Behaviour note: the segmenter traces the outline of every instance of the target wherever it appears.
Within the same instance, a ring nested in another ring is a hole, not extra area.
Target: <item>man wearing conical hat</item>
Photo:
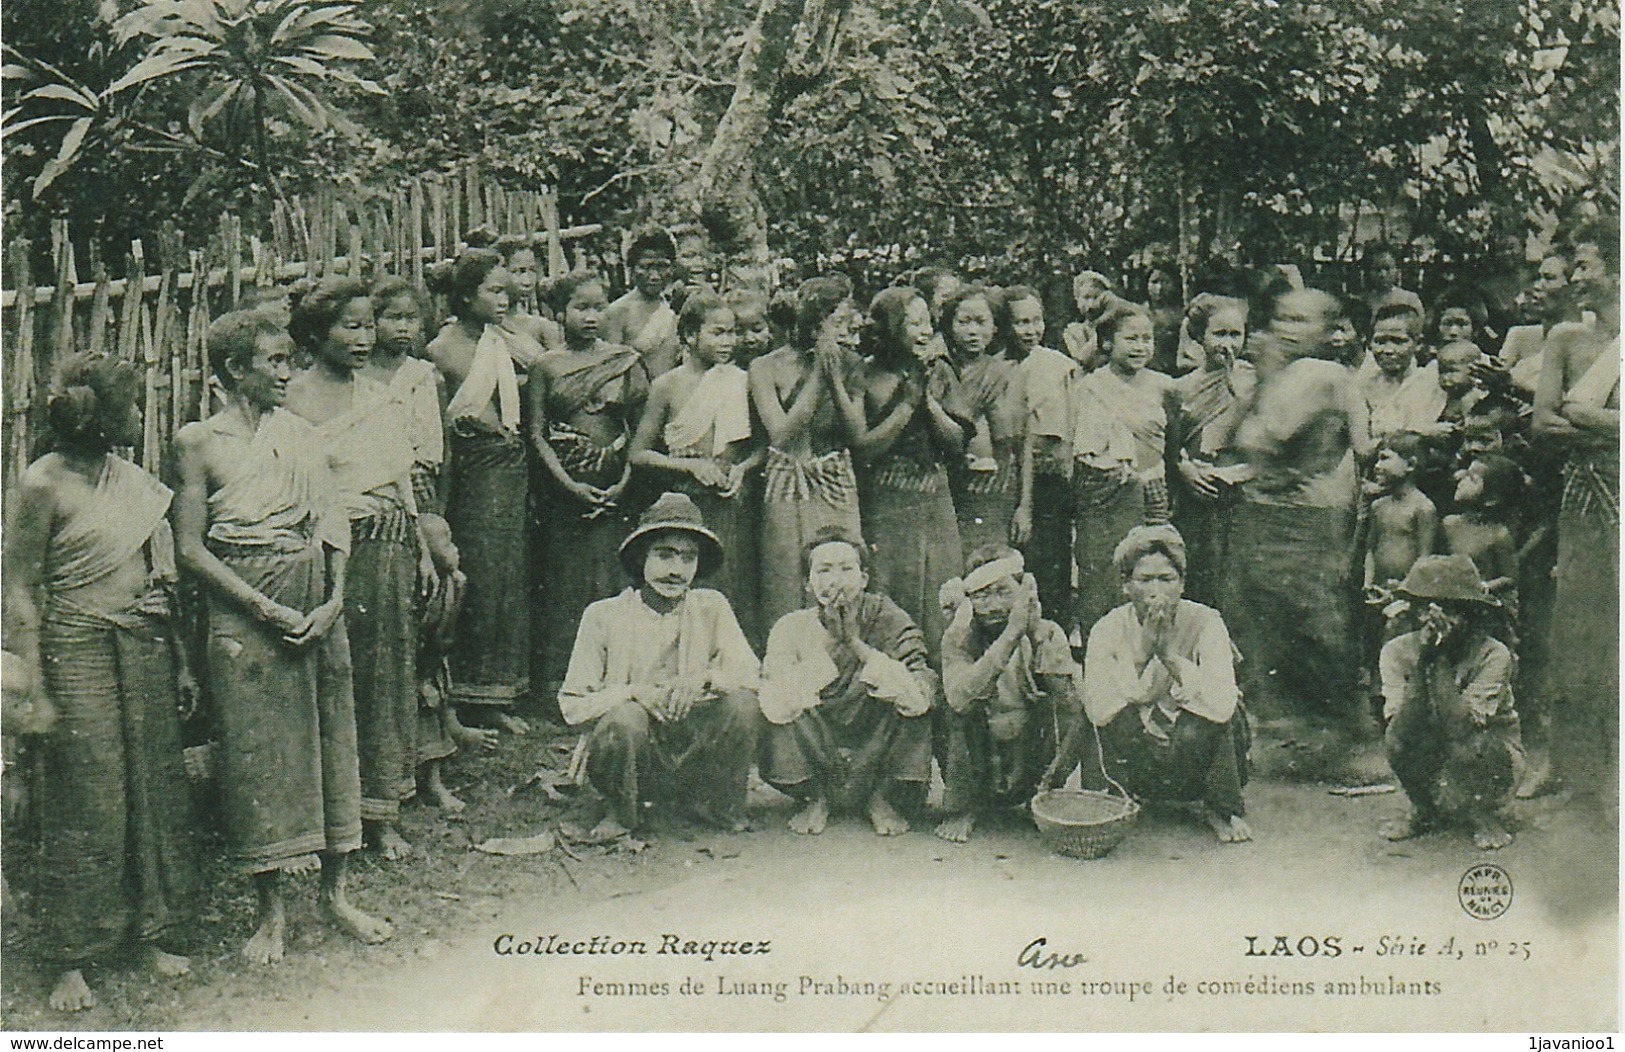
[[[1508,802],[1523,758],[1519,723],[1512,690],[1514,659],[1506,644],[1487,635],[1485,617],[1501,604],[1483,586],[1478,570],[1467,555],[1426,555],[1415,563],[1396,592],[1409,602],[1420,628],[1387,642],[1380,654],[1380,669],[1389,763],[1410,800],[1411,814],[1382,828],[1384,838],[1405,840],[1453,824],[1467,824],[1479,849],[1492,850],[1511,844],[1512,836],[1500,822],[1499,813]]]
[[[699,820],[736,832],[747,828],[744,812],[747,780],[757,740],[759,663],[722,593],[692,586],[695,579],[715,572],[725,558],[722,546],[689,496],[666,492],[648,509],[619,549],[621,563],[635,583],[617,596],[590,604],[583,616],[558,701],[569,724],[587,726],[585,770],[589,781],[608,802],[609,811],[594,833],[606,838],[641,827],[646,804],[675,803]]]

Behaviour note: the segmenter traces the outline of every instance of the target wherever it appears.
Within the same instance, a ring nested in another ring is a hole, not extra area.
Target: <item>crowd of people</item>
[[[1484,850],[1509,844],[1506,804],[1567,782],[1611,799],[1617,767],[1618,269],[1611,237],[1555,249],[1516,305],[1464,280],[1424,302],[1398,285],[1394,253],[1375,246],[1357,294],[1308,288],[1291,267],[1236,268],[1205,275],[1188,298],[1171,268],[1153,269],[1139,303],[1094,270],[1076,275],[1071,323],[1046,324],[1044,296],[1027,285],[988,286],[933,267],[859,301],[848,277],[823,274],[779,293],[715,290],[685,268],[672,235],[653,228],[630,240],[624,296],[586,269],[542,283],[532,243],[508,237],[467,249],[427,293],[398,278],[262,290],[208,330],[212,412],[178,431],[167,484],[118,455],[142,435],[141,378],[129,362],[81,355],[63,363],[49,401],[49,450],[24,472],[5,551],[7,731],[39,756],[40,910],[63,1011],[94,1004],[84,965],[126,944],[163,975],[187,966],[160,946],[197,894],[197,827],[183,757],[182,716],[205,704],[226,852],[259,894],[248,959],[269,964],[284,955],[284,874],[320,870],[320,905],[333,924],[366,944],[392,933],[348,898],[346,858],[367,846],[393,861],[412,853],[398,826],[403,800],[462,808],[442,774],[449,759],[545,717],[579,733],[570,770],[597,808],[596,838],[642,829],[660,806],[724,830],[743,831],[752,773],[795,801],[790,828],[810,836],[847,811],[894,837],[928,814],[938,837],[962,843],[983,817],[1066,783],[1189,804],[1223,842],[1250,840],[1244,796],[1259,735],[1294,748],[1298,773],[1358,789],[1397,779],[1411,809],[1381,834],[1397,840],[1460,824]]]

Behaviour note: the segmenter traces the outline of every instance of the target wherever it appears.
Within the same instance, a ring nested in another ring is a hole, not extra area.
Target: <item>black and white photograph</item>
[[[4,508],[0,692],[0,1033],[72,1035],[953,1032],[1511,1035],[1534,1051],[1609,1047],[1619,1024],[1620,8],[1615,0],[7,0],[0,8],[0,442]]]

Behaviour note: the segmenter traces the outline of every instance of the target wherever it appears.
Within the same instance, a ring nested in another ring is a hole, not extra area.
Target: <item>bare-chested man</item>
[[[286,332],[262,318],[239,312],[219,318],[209,330],[210,364],[229,395],[227,408],[206,420],[188,425],[177,434],[180,486],[174,515],[179,561],[203,585],[208,605],[207,674],[222,750],[221,800],[232,862],[255,878],[259,926],[243,952],[255,964],[282,959],[286,924],[280,876],[321,867],[320,901],[324,912],[340,929],[367,944],[388,939],[392,926],[352,906],[344,891],[347,856],[361,845],[360,784],[349,650],[342,618],[349,523],[344,505],[332,500],[320,443],[311,425],[281,408],[292,373],[292,343]]]

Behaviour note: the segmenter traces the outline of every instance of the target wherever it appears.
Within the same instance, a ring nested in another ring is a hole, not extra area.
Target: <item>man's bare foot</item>
[[[144,943],[141,948],[140,953],[142,966],[148,969],[161,978],[178,978],[190,974],[190,960],[186,957],[168,953],[151,943]]]
[[[975,822],[974,814],[967,813],[946,818],[935,829],[935,835],[943,840],[954,843],[964,843],[969,839],[973,831]]]
[[[1413,810],[1407,817],[1390,821],[1380,828],[1379,835],[1384,839],[1391,841],[1402,841],[1422,836],[1433,831],[1437,823],[1429,816]]]
[[[527,722],[515,715],[505,712],[497,712],[492,718],[498,729],[520,736],[528,734],[530,728]]]
[[[285,911],[279,899],[263,916],[258,928],[242,950],[242,954],[249,963],[257,965],[271,965],[284,959]]]
[[[389,939],[393,933],[392,925],[388,921],[366,914],[352,905],[342,891],[323,893],[320,897],[321,905],[329,920],[347,934],[365,944],[372,945],[379,944]]]
[[[386,861],[399,861],[409,858],[413,852],[413,846],[402,837],[398,829],[392,824],[380,821],[366,823],[369,841],[376,847],[381,857]]]
[[[1242,843],[1252,840],[1252,832],[1249,825],[1238,815],[1226,818],[1209,811],[1203,816],[1221,843]]]
[[[319,872],[322,867],[321,859],[315,854],[308,854],[294,858],[280,868],[280,872],[291,875],[301,875]]]
[[[1481,850],[1498,850],[1509,846],[1513,840],[1513,835],[1495,817],[1491,816],[1476,820],[1473,825],[1473,840],[1475,847]]]
[[[481,753],[488,753],[495,750],[499,741],[499,734],[497,730],[489,728],[470,727],[459,724],[452,731],[452,738],[460,748],[465,747]]]
[[[876,834],[882,836],[894,836],[903,834],[909,831],[910,825],[906,819],[899,815],[882,793],[876,793],[870,800],[867,813]]]
[[[466,804],[449,790],[443,780],[439,761],[430,764],[424,788],[430,802],[448,813],[455,814],[463,812],[466,808]]]
[[[52,1009],[61,1012],[75,1012],[93,1008],[99,1003],[79,969],[72,969],[63,973],[49,996],[49,1003]]]
[[[827,801],[821,797],[813,800],[789,819],[789,826],[793,832],[803,835],[817,835],[822,833],[827,826],[829,814]]]

